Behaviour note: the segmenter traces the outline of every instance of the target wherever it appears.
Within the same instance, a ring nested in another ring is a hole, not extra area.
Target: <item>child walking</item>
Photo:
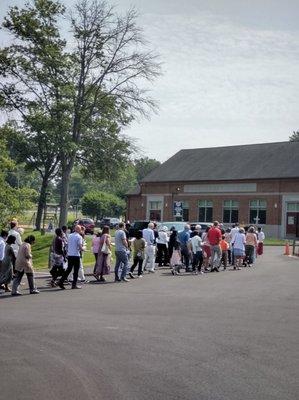
[[[223,264],[224,270],[226,270],[228,262],[228,258],[229,244],[225,239],[225,235],[222,235],[222,238],[220,242],[220,245],[222,253],[221,263]]]
[[[176,241],[174,245],[172,256],[170,260],[170,263],[171,271],[173,275],[177,275],[180,274],[180,269],[182,265],[181,257],[180,245],[178,241]]]

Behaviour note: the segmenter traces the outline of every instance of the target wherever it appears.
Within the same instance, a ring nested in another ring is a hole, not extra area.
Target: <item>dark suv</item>
[[[131,237],[135,237],[137,232],[142,230],[148,227],[148,224],[151,222],[148,220],[137,220],[139,221],[134,221],[131,226],[129,230],[129,236]]]
[[[85,233],[88,234],[94,234],[94,232],[95,224],[93,220],[89,218],[84,218],[80,219],[76,219],[73,223],[71,227],[71,229],[73,232],[75,225],[80,225],[84,227],[85,229]]]
[[[120,219],[118,218],[114,218],[110,217],[112,218],[104,218],[100,221],[99,225],[101,229],[105,226],[109,226],[111,229],[116,228],[117,228],[119,223],[120,223]]]

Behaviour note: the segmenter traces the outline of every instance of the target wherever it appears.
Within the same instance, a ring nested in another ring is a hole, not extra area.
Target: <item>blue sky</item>
[[[163,75],[157,79],[151,88],[153,97],[158,100],[160,107],[159,113],[152,116],[150,120],[142,120],[131,125],[126,134],[136,138],[143,154],[163,161],[182,148],[204,147],[267,142],[288,140],[293,130],[299,129],[298,103],[299,76],[298,71],[299,49],[299,6],[297,1],[255,0],[248,1],[236,0],[159,0],[119,0],[116,4],[121,13],[131,5],[135,5],[140,14],[139,23],[144,29],[145,35],[154,50],[159,53],[163,66]],[[1,0],[1,17],[9,5],[24,4],[18,0],[14,1]],[[4,45],[4,40],[0,30],[0,44]],[[68,0],[67,4],[71,5],[74,1]]]

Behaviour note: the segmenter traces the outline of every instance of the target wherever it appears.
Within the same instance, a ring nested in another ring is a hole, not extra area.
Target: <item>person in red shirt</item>
[[[220,245],[220,242],[222,238],[222,234],[220,229],[219,228],[219,222],[215,221],[212,226],[208,232],[207,237],[211,246],[211,272],[215,271],[219,273],[219,268],[221,264],[222,253]]]

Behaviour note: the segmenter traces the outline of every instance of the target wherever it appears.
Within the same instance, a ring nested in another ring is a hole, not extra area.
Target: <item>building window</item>
[[[230,200],[225,200],[223,204],[223,222],[226,223],[234,223],[238,222],[239,212],[239,203],[238,201]]]
[[[213,218],[213,202],[209,200],[200,200],[198,204],[199,208],[199,221],[202,222],[212,222]]]
[[[290,212],[299,212],[299,203],[287,203],[287,211]]]
[[[152,220],[157,221],[161,221],[162,207],[162,202],[160,201],[150,201],[149,204],[149,219]]]
[[[262,224],[266,224],[266,214],[267,204],[265,200],[254,200],[250,201],[250,224],[256,224],[254,225]]]

